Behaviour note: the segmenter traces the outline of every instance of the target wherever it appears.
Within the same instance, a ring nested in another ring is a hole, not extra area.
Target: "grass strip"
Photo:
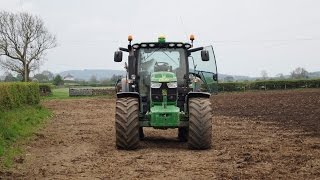
[[[24,151],[21,148],[22,142],[26,140],[30,137],[38,130],[39,130],[47,119],[51,116],[51,112],[45,108],[39,105],[28,105],[10,110],[0,112],[0,165],[5,167],[9,167],[12,165],[14,158]]]

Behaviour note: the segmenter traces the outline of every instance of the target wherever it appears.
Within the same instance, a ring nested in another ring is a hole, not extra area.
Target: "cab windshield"
[[[184,77],[186,73],[186,56],[185,49],[181,48],[140,48],[138,51],[138,70],[140,77],[140,92],[148,92],[144,89],[149,88],[150,82],[150,76],[153,72],[164,71],[172,72],[176,74],[179,86],[184,84]]]

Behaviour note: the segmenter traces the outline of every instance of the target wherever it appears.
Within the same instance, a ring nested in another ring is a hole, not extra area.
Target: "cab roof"
[[[188,43],[178,42],[144,42],[140,43],[136,43],[132,45],[133,50],[134,49],[145,48],[182,48],[189,49],[193,46],[192,45]]]

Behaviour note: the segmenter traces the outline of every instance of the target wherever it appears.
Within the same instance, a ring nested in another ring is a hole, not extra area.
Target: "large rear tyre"
[[[191,98],[189,101],[189,128],[188,145],[190,149],[207,149],[211,148],[212,132],[212,111],[211,106],[210,99],[206,98]]]
[[[115,129],[116,127],[116,145],[118,149],[122,149],[131,150],[138,148],[140,139],[139,138],[139,103],[137,98],[127,97],[125,98],[118,98],[116,102]]]

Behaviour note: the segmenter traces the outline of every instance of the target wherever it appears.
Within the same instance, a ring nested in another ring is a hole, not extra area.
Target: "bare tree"
[[[0,59],[2,56],[6,57],[0,60],[0,66],[7,70],[13,71],[19,73],[23,78],[24,76],[24,81],[29,81],[29,73],[37,69],[38,69],[44,59],[47,50],[56,47],[56,37],[50,33],[48,31],[44,24],[43,20],[40,17],[32,15],[28,13],[18,13],[16,14],[8,12],[2,11],[0,13]]]
[[[297,79],[308,78],[308,72],[303,68],[299,67],[297,68],[291,72],[291,76],[293,79]]]
[[[89,82],[94,84],[98,83],[97,77],[94,75],[93,74],[90,78]]]
[[[267,71],[266,70],[262,70],[261,72],[261,76],[263,80],[266,80],[268,77]]]
[[[285,75],[284,77],[283,73],[280,73],[275,76],[279,79],[285,79]]]

